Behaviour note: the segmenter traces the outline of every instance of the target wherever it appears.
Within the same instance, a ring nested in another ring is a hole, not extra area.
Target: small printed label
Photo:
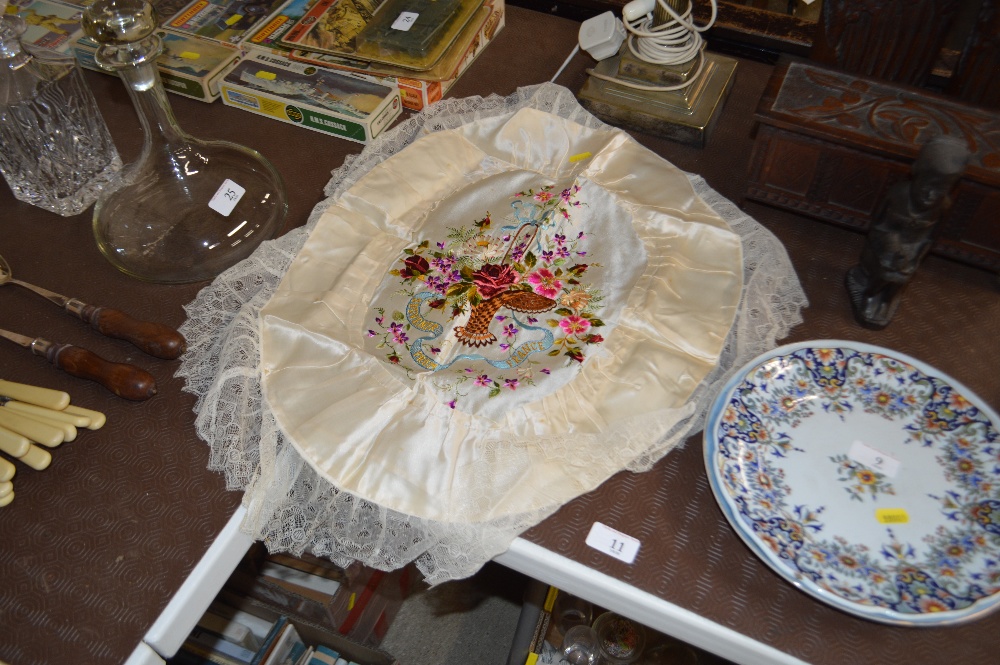
[[[258,70],[255,75],[258,78],[269,80],[274,80],[277,78],[275,73],[263,70]]]
[[[582,161],[591,157],[593,155],[589,152],[583,152],[569,157],[569,162],[574,163]]]
[[[193,60],[200,59],[201,55],[200,53],[189,51],[183,51],[179,56],[184,59]]]
[[[419,16],[419,13],[409,12],[401,12],[395,21],[392,23],[391,28],[395,30],[408,31],[414,24]]]
[[[898,474],[901,464],[898,460],[860,441],[854,441],[848,453],[848,457],[853,460],[864,465],[873,470],[883,474],[889,478],[893,478]]]
[[[241,186],[231,180],[226,179],[209,202],[209,207],[223,215],[228,216],[244,195],[246,190]]]
[[[897,508],[885,508],[876,510],[876,517],[879,522],[883,524],[901,524],[908,523],[909,519],[907,511],[905,509]]]
[[[239,22],[243,17],[242,15],[238,14],[234,14],[225,21],[225,25],[231,26]]]
[[[596,521],[592,527],[585,541],[587,545],[631,565],[635,559],[641,544],[639,540],[609,527]]]
[[[228,100],[232,103],[248,107],[256,110],[260,110],[260,105],[259,100],[255,97],[241,93],[235,90],[225,89],[225,93]]]

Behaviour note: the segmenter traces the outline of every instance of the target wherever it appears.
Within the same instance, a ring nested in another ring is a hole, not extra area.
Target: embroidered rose
[[[533,286],[535,293],[554,300],[564,285],[555,276],[552,272],[546,269],[540,269],[528,275],[527,279]]]
[[[484,299],[488,299],[505,291],[511,285],[516,283],[520,280],[520,276],[512,266],[508,265],[485,264],[478,270],[473,273],[472,277],[479,293]]]
[[[580,186],[558,189],[550,185],[514,194],[513,212],[503,216],[504,223],[493,225],[490,213],[478,221],[448,230],[447,239],[425,239],[405,252],[389,272],[403,286],[397,295],[410,297],[405,308],[399,306],[388,313],[382,308],[374,308],[374,326],[365,332],[384,353],[384,360],[403,369],[411,380],[421,371],[410,366],[410,358],[425,370],[449,369],[441,362],[437,336],[410,338],[410,332],[427,330],[425,323],[440,323],[441,319],[467,317],[469,322],[461,328],[477,342],[490,341],[466,350],[472,365],[452,369],[439,388],[450,393],[442,400],[453,410],[470,392],[489,398],[529,388],[555,372],[559,354],[567,367],[585,361],[585,353],[605,341],[597,332],[605,324],[597,317],[603,297],[601,290],[583,280],[583,275],[601,264],[575,263],[588,255],[583,243],[585,234],[570,224],[571,216],[583,204],[575,200]],[[539,311],[554,311],[554,316],[543,319],[549,333],[542,339],[531,336]],[[500,373],[487,358],[487,350],[507,360],[512,371]],[[527,314],[523,326],[510,312]]]
[[[430,270],[430,266],[426,259],[419,255],[414,255],[407,257],[404,261],[404,268],[400,272],[400,276],[407,279],[414,278],[425,274]]]

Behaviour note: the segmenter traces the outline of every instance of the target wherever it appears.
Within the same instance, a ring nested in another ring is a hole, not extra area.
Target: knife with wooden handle
[[[165,325],[153,322],[138,320],[119,310],[112,308],[92,305],[75,298],[65,296],[35,285],[9,277],[8,281],[23,287],[43,297],[84,321],[106,336],[127,341],[149,355],[165,359],[176,359],[186,351],[186,340],[178,331]]]
[[[74,376],[99,383],[119,397],[136,401],[146,400],[156,394],[157,390],[155,379],[149,373],[134,365],[110,362],[88,350],[68,344],[57,344],[42,338],[33,339],[19,334],[0,329],[0,336],[31,350],[35,354],[43,357],[60,369]]]
[[[64,305],[65,310],[81,319],[106,336],[128,341],[147,354],[164,359],[176,359],[186,351],[186,340],[178,331],[159,323],[139,320],[133,318],[121,311],[113,308],[90,305],[76,299],[71,299]]]

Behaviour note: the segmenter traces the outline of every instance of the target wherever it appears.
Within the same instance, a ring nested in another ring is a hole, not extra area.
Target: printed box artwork
[[[274,55],[253,53],[235,67],[223,80],[221,87],[223,103],[289,123],[363,143],[372,140],[402,112],[398,89],[344,76],[329,70],[293,62]]]
[[[219,97],[219,85],[225,73],[233,67],[240,58],[240,52],[236,49],[209,41],[164,31],[160,33],[164,52],[158,57],[157,63],[165,88],[183,95],[213,100]]]
[[[403,107],[418,111],[441,99],[505,25],[505,0],[494,0],[480,8],[480,17],[467,26],[466,31],[453,45],[453,53],[447,55],[433,68],[425,72],[414,72],[395,67],[347,59],[327,54],[314,53],[296,49],[288,56],[293,60],[327,67],[364,80],[399,85]]]
[[[150,0],[160,21],[168,18],[174,15],[188,4],[191,0]],[[63,4],[75,6],[82,9],[93,3],[93,0],[58,0]]]
[[[157,59],[157,65],[165,90],[210,103],[220,97],[219,86],[222,78],[240,59],[241,53],[236,47],[205,39],[158,30],[164,51]],[[82,66],[104,72],[94,60],[97,44],[88,37],[83,37],[76,42],[75,53]]]
[[[291,30],[283,36],[282,41],[288,47],[344,55],[352,55],[356,49],[356,39],[385,0],[317,0]]]
[[[266,21],[245,37],[243,43],[243,48],[257,48],[273,52],[284,56],[290,49],[280,43],[280,39],[303,17],[316,0],[288,0]]]
[[[244,39],[242,46],[245,50],[274,54],[295,61],[332,69],[352,77],[388,86],[399,85],[403,108],[419,111],[440,99],[505,25],[505,0],[494,0],[485,4],[480,10],[482,18],[471,21],[466,30],[455,42],[453,55],[446,55],[439,64],[426,72],[417,72],[325,54],[290,48],[282,39],[300,22],[307,12],[317,4],[317,0],[289,0],[282,7]]]
[[[26,30],[20,38],[23,43],[67,53],[72,49],[73,43],[82,33],[81,24],[82,12],[80,8],[42,0],[10,0],[5,13],[18,15],[27,23]]]
[[[177,32],[234,44],[240,43],[248,32],[258,24],[266,19],[280,7],[284,0],[195,0],[162,24],[166,28]]]

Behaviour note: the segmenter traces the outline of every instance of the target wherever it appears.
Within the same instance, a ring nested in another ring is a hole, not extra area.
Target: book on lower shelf
[[[253,661],[258,649],[246,647],[228,640],[224,637],[196,625],[186,640],[192,651],[217,653],[230,662],[248,665]]]
[[[217,603],[213,603],[198,622],[197,627],[229,642],[249,650],[255,651],[260,648],[263,639],[270,629],[270,624],[248,614],[231,611]]]
[[[177,655],[168,662],[172,665],[400,665],[390,655],[370,645],[362,644],[339,632],[336,626],[327,623],[317,624],[300,617],[293,616],[248,597],[223,589],[185,641]],[[256,648],[247,648],[251,644],[255,644]]]
[[[251,665],[297,665],[299,659],[307,649],[294,624],[289,621],[287,617],[281,617],[275,624],[270,635],[253,660]]]
[[[268,555],[263,547],[253,547],[227,581],[226,589],[246,599],[261,603],[290,618],[323,626],[358,643],[378,647],[404,600],[419,582],[419,574],[410,566],[397,571],[385,572],[354,564],[342,569],[328,564],[316,573],[306,573],[302,568],[315,569],[283,557]]]

